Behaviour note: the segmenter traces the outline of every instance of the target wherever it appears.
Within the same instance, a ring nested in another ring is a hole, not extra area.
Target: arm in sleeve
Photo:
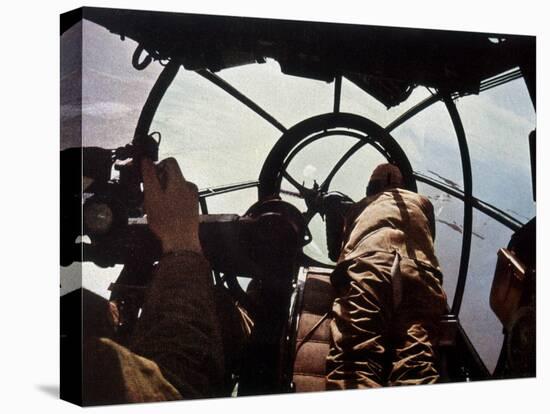
[[[224,364],[220,326],[217,317],[214,299],[213,283],[208,262],[202,255],[191,252],[184,252],[177,255],[170,255],[161,259],[152,282],[130,345],[132,351],[157,363],[163,374],[184,398],[199,398],[220,396],[224,374],[223,369]]]

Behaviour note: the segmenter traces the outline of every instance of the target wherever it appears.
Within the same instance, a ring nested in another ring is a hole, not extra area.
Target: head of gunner
[[[376,166],[370,178],[366,191],[366,195],[367,197],[396,188],[404,188],[404,182],[402,174],[398,167],[392,164],[387,163]]]

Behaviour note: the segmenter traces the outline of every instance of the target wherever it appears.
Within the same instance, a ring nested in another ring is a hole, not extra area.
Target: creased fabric
[[[353,207],[346,219],[344,242],[338,264],[330,278],[338,294],[333,306],[333,318],[330,325],[331,344],[326,366],[326,389],[346,389],[430,383],[436,382],[439,378],[436,366],[436,355],[439,321],[445,309],[446,299],[442,287],[442,278],[433,244],[435,233],[433,207],[427,198],[407,190],[393,189],[362,200]]]

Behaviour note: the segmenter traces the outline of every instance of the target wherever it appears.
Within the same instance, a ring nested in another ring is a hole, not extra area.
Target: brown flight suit
[[[214,289],[208,261],[198,254],[187,252],[181,254],[164,257],[160,262],[148,292],[141,316],[128,346],[123,346],[105,336],[93,336],[87,339],[84,346],[83,383],[84,405],[174,400],[185,398],[202,398],[229,395],[226,378],[228,361],[224,359],[224,355],[239,355],[240,350],[233,347],[243,344],[246,333],[236,306]]]
[[[337,288],[338,296],[333,305],[333,319],[330,324],[331,346],[327,360],[326,389],[348,389],[400,385],[435,383],[438,379],[436,364],[436,350],[439,332],[439,321],[445,309],[446,298],[442,288],[442,277],[434,250],[435,229],[433,207],[427,198],[404,189],[393,189],[369,197],[354,205],[347,216],[343,248],[336,268],[331,277],[332,284]]]

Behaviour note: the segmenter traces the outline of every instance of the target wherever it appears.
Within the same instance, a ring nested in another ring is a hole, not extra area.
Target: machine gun
[[[139,151],[132,144],[113,150],[94,147],[86,148],[72,148],[62,152],[62,196],[61,263],[65,266],[75,261],[90,261],[101,267],[137,262],[155,263],[161,257],[161,244],[149,229],[143,209],[143,193],[141,187],[141,176],[136,160],[145,154],[156,161],[158,144],[151,135],[146,143],[151,147],[146,151]],[[201,215],[199,229],[200,240],[206,257],[216,271],[247,275],[262,274],[261,266],[276,270],[284,262],[283,258],[295,255],[294,251],[304,245],[305,226],[301,214],[295,207],[278,199],[271,199],[255,203],[242,217],[234,214]],[[110,179],[112,168],[119,172],[119,178]],[[77,170],[82,161],[82,177],[71,172]],[[84,242],[83,236],[88,238],[89,242]]]

